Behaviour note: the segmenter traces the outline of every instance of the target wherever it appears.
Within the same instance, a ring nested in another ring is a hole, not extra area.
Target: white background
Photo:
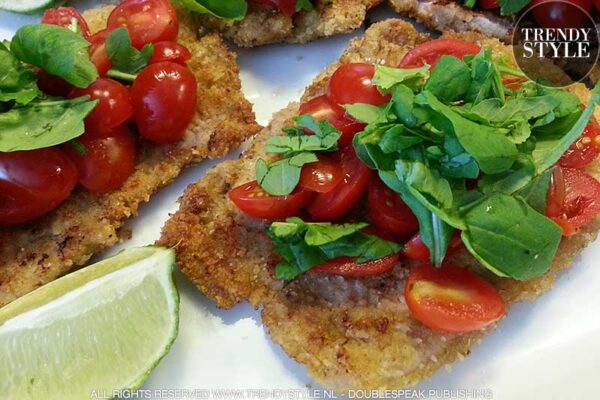
[[[509,400],[600,398],[600,262],[600,245],[597,241],[576,259],[574,267],[562,275],[554,289],[533,303],[516,305],[497,330],[487,337],[464,362],[455,364],[451,371],[441,370],[429,380],[422,382],[416,389],[491,389],[494,399]],[[171,351],[153,373],[144,387],[150,389],[199,389],[222,388],[255,389],[278,388],[285,389],[317,387],[308,376],[304,367],[289,359],[279,347],[272,343],[262,326],[259,313],[246,304],[229,311],[219,311],[179,273],[177,279],[181,295],[181,312],[180,333]],[[311,82],[318,72],[339,56],[349,40],[358,33],[330,38],[306,45],[278,45],[238,51],[244,92],[254,105],[259,124],[266,124],[273,113],[299,98],[305,86]],[[174,183],[154,196],[150,204],[142,206],[140,215],[128,225],[134,231],[132,239],[111,250],[110,255],[123,248],[153,243],[160,235],[160,229],[170,213],[177,209],[177,199],[187,185],[201,177],[216,162],[210,162],[191,168]],[[0,12],[0,39],[9,39],[20,25],[36,21],[36,17],[26,17]],[[370,16],[375,20],[393,16],[385,7],[374,11]],[[82,9],[99,2],[81,1],[73,3]],[[230,153],[229,158],[238,156]]]

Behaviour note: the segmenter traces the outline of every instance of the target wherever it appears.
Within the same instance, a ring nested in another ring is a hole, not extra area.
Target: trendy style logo
[[[599,44],[598,30],[591,16],[584,10],[575,4],[559,0],[549,0],[548,3],[557,3],[555,9],[571,18],[562,18],[560,23],[551,28],[540,27],[535,24],[533,16],[539,6],[543,7],[544,3],[533,6],[522,14],[515,27],[513,35],[513,49],[515,58],[519,66],[529,79],[537,81],[547,86],[564,87],[576,82],[584,81],[598,62],[599,52]]]

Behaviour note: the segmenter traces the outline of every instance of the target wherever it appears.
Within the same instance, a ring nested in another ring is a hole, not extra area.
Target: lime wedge
[[[139,388],[160,360],[166,355],[177,335],[178,323],[179,297],[172,276],[175,263],[174,250],[156,247],[144,247],[130,250],[54,281],[0,309],[0,398],[9,400],[42,399],[88,399],[93,397],[112,396],[114,390]]]
[[[64,3],[66,0],[23,0],[19,1],[9,0],[0,0],[0,8],[8,11],[20,13],[31,14],[39,12],[51,7],[56,7]]]

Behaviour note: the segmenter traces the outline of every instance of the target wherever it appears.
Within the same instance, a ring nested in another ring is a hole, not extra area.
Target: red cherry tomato
[[[592,5],[592,0],[532,0],[530,5],[534,18],[539,25],[544,28],[580,28],[586,25],[590,22],[588,15],[591,11]]]
[[[435,268],[428,264],[422,264],[411,271],[405,285],[404,293],[407,305],[413,317],[424,325],[434,330],[444,332],[469,332],[483,329],[497,321],[506,313],[506,305],[496,289],[484,279],[467,269],[446,264],[439,268]]]
[[[321,193],[317,195],[312,203],[307,207],[307,211],[315,218],[329,221],[334,220],[342,216],[350,210],[358,201],[367,188],[369,182],[373,175],[373,171],[366,166],[356,155],[352,146],[348,146],[338,152],[337,156],[340,157],[340,164],[344,174],[343,180],[331,191],[327,193]]]
[[[197,86],[195,76],[184,66],[171,62],[163,62],[155,64],[151,64],[140,72],[133,84],[131,90],[131,96],[134,113],[134,117],[141,135],[145,138],[153,142],[162,144],[176,142],[183,137],[185,130],[192,120],[195,114],[197,105]]]
[[[412,49],[405,55],[400,64],[400,68],[418,68],[428,63],[433,69],[443,55],[450,55],[461,58],[467,55],[473,55],[479,53],[481,49],[479,46],[473,43],[457,39],[447,38],[441,38],[428,41],[418,45]]]
[[[172,41],[176,39],[179,28],[179,24],[177,15],[174,9],[171,5],[168,0],[127,0],[123,2],[112,11],[108,19],[107,26],[110,31],[120,27],[124,27],[128,29],[133,46],[139,49],[146,44],[164,41]]]
[[[296,13],[296,0],[250,0],[250,2],[255,4],[262,5],[270,7],[277,9],[286,15],[291,16]]]
[[[150,61],[153,64],[164,61],[171,61],[180,64],[184,65],[192,56],[191,52],[185,47],[173,41],[162,41],[154,44],[154,51]]]
[[[426,244],[422,241],[420,234],[416,233],[406,244],[403,253],[407,258],[418,261],[429,262],[430,260],[430,251]],[[452,236],[448,245],[446,256],[450,256],[456,253],[462,246],[462,239],[461,241],[460,231],[455,231]]]
[[[600,126],[594,121],[586,126],[586,128],[581,136],[563,155],[558,162],[559,165],[564,167],[580,169],[590,164],[597,159],[600,152]]]
[[[102,137],[96,137],[84,135],[79,138],[80,143],[87,149],[85,154],[78,153],[68,143],[65,147],[67,153],[74,162],[79,172],[79,183],[90,192],[99,193],[106,193],[119,189],[135,169],[136,161],[136,147],[135,138],[127,126],[123,125]]]
[[[374,65],[362,63],[355,63],[351,64],[346,64],[339,67],[330,78],[328,89],[328,96],[333,103],[343,105],[357,103],[365,103],[373,105],[380,105],[386,103],[391,99],[391,95],[382,95],[372,81],[375,71]]]
[[[324,156],[320,156],[318,162],[303,165],[299,183],[299,187],[303,188],[310,191],[321,193],[326,193],[332,190],[342,181],[344,174],[342,168],[336,163],[330,159]]]
[[[268,194],[260,187],[256,181],[252,181],[232,189],[229,193],[229,197],[234,204],[242,211],[256,218],[272,220],[284,219],[293,216],[298,213],[303,206],[312,198],[312,193],[305,190],[297,190],[292,194],[285,196],[273,196]]]
[[[367,202],[369,214],[376,225],[389,232],[396,234],[411,234],[416,232],[419,228],[418,220],[411,210],[396,192],[387,187],[380,179],[376,178],[371,180],[368,189],[368,202]]]
[[[97,69],[100,76],[105,76],[111,67],[110,59],[108,57],[106,50],[106,40],[110,32],[108,29],[103,29],[105,30],[100,31],[93,35],[90,39],[91,44],[89,48],[89,52],[91,61],[95,64]]]
[[[44,70],[39,69],[38,74],[38,79],[37,83],[40,90],[46,94],[52,96],[63,97],[67,97],[68,95],[74,87],[70,84],[61,78],[57,76],[48,73]]]
[[[12,225],[27,222],[39,217],[54,209],[68,197],[77,183],[77,168],[63,152],[56,148],[45,148],[37,150],[0,153],[0,225]]]
[[[354,257],[340,257],[326,262],[316,267],[310,269],[309,272],[313,274],[322,274],[339,275],[349,277],[368,277],[380,275],[392,269],[397,263],[399,258],[399,254],[393,254],[386,257],[360,264],[355,262],[356,258]]]
[[[86,39],[90,39],[91,33],[88,24],[80,13],[74,7],[60,7],[58,8],[50,8],[45,11],[42,17],[42,23],[45,24],[55,25],[71,29],[75,19],[78,23],[79,29],[82,35]]]
[[[128,89],[119,82],[105,78],[100,78],[85,89],[74,89],[68,97],[72,98],[84,96],[89,96],[91,100],[99,100],[99,102],[91,113],[85,118],[86,133],[97,136],[101,136],[127,121],[132,116],[133,111]]]
[[[498,0],[478,0],[478,2],[477,4],[482,8],[488,10],[492,10],[498,8],[499,8]]]
[[[349,116],[347,114],[343,108],[336,104],[333,104],[326,95],[322,95],[302,104],[299,110],[299,114],[310,114],[317,120],[327,120],[333,126],[340,131],[342,135],[337,143],[341,146],[351,143],[355,134],[363,130],[367,125],[356,121]]]
[[[600,183],[594,178],[581,170],[570,168],[562,168],[562,173],[564,178],[565,194],[563,209],[558,216],[549,216],[562,228],[564,236],[570,236],[576,234],[580,228],[594,220],[600,213]],[[553,198],[559,190],[551,187],[549,191],[548,203],[560,203],[560,199]],[[549,211],[554,215],[557,211]],[[555,179],[552,184],[557,184]]]
[[[593,0],[594,5],[596,10],[599,11],[600,11],[600,0]]]

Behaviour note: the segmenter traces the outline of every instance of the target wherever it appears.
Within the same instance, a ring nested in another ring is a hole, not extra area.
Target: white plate
[[[441,371],[415,388],[426,392],[405,392],[406,398],[472,398],[472,394],[460,390],[480,390],[479,399],[489,395],[498,400],[567,399],[600,398],[600,386],[597,381],[600,362],[600,267],[596,260],[600,259],[600,247],[597,241],[576,259],[575,266],[561,276],[554,289],[533,303],[517,305],[501,323],[499,329],[487,337],[464,362],[455,364],[451,371]],[[317,387],[308,376],[304,367],[291,360],[278,346],[272,343],[262,326],[259,313],[246,304],[229,311],[218,310],[179,274],[177,279],[182,298],[180,332],[172,350],[151,376],[144,388],[152,390],[199,389],[194,393],[162,393],[162,398],[219,398],[266,398],[270,396],[304,395],[297,392],[271,392],[272,389],[299,390]],[[254,105],[259,123],[266,124],[272,113],[298,99],[302,91],[322,69],[339,56],[353,35],[344,35],[305,45],[279,45],[239,51],[244,93]],[[188,171],[154,197],[151,203],[142,207],[139,216],[128,225],[133,230],[133,238],[107,253],[112,254],[123,248],[153,243],[159,237],[161,228],[170,213],[177,209],[176,201],[188,184],[197,180],[217,162],[207,162]],[[37,21],[34,17],[17,16],[0,12],[0,39],[8,39],[20,25]],[[380,8],[371,17],[376,20],[393,14]],[[243,392],[230,393],[213,391],[219,389],[239,389]],[[76,2],[82,8],[101,2]],[[160,398],[160,392],[142,398]],[[248,389],[266,389],[266,392],[249,392]],[[445,389],[455,391],[450,393],[439,392]],[[430,397],[428,390],[437,390]]]

